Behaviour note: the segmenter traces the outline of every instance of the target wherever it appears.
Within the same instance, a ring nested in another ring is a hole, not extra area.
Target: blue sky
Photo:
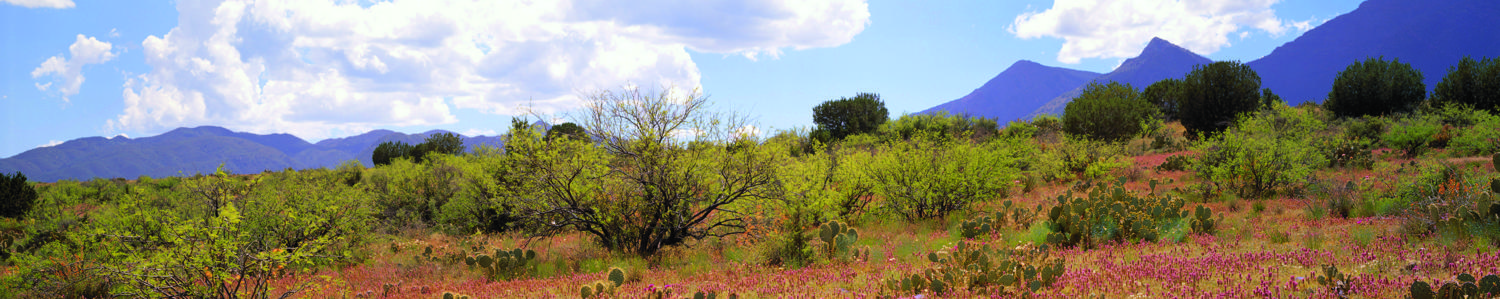
[[[878,92],[893,114],[918,111],[967,94],[1018,60],[1106,73],[1158,36],[1215,60],[1255,60],[1311,28],[1359,6],[1352,0],[933,1],[793,0],[704,1],[684,0],[602,1],[376,1],[253,0],[162,2],[136,1],[0,0],[0,157],[86,136],[150,136],[183,126],[215,125],[255,133],[291,133],[312,142],[382,129],[410,132],[444,129],[471,135],[503,133],[510,118],[526,108],[564,118],[578,103],[579,93],[625,86],[700,88],[718,108],[749,115],[763,132],[811,125],[811,106],[860,92]]]

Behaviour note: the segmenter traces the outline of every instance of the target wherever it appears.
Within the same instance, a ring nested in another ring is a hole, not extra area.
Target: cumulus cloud
[[[76,5],[70,0],[3,0],[2,2],[13,5],[29,8],[58,8],[56,9],[71,8]]]
[[[65,102],[69,102],[69,97],[77,94],[85,78],[82,73],[83,67],[90,64],[99,64],[109,61],[118,55],[111,52],[112,44],[79,34],[73,44],[69,46],[69,54],[71,58],[64,58],[61,54],[49,58],[31,72],[32,78],[39,78],[50,75],[51,80],[44,83],[39,82],[34,85],[41,91],[53,91],[60,95]],[[54,84],[59,85],[54,88]]]
[[[1258,30],[1274,36],[1280,36],[1290,30],[1305,31],[1311,28],[1310,21],[1293,22],[1278,18],[1271,6],[1281,0],[1151,0],[1129,1],[1087,0],[1057,0],[1049,10],[1025,12],[1016,17],[1008,30],[1019,38],[1057,37],[1065,41],[1056,59],[1064,63],[1077,63],[1086,58],[1127,58],[1136,55],[1152,37],[1160,37],[1200,54],[1211,54],[1230,44],[1230,36],[1245,37],[1248,30]]]
[[[458,122],[453,110],[471,109],[486,113],[516,115],[524,105],[532,112],[549,114],[577,107],[579,92],[632,85],[699,87],[700,73],[686,50],[775,58],[784,49],[829,47],[847,43],[868,24],[868,6],[861,0],[796,1],[792,0],[728,1],[659,0],[628,2],[583,0],[567,1],[389,1],[364,5],[350,1],[232,0],[178,3],[179,25],[165,35],[148,37],[142,44],[151,71],[128,80],[124,89],[125,111],[107,124],[113,130],[152,130],[204,123],[212,123],[250,132],[287,132],[314,139],[376,127],[446,124]]]

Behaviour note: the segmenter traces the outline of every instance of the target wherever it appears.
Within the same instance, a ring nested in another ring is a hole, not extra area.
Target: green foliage
[[[14,175],[0,173],[0,217],[15,218],[22,218],[32,209],[39,195],[36,190],[27,180],[26,176],[17,171]]]
[[[1434,88],[1432,98],[1433,102],[1452,104],[1462,104],[1493,113],[1500,113],[1500,59],[1487,58],[1477,61],[1470,57],[1466,56],[1455,65],[1450,67],[1447,73],[1443,78]]]
[[[1154,83],[1148,86],[1142,91],[1141,96],[1144,100],[1158,108],[1164,120],[1170,121],[1179,119],[1180,107],[1183,100],[1183,95],[1179,88],[1183,81],[1175,78],[1168,78]]]
[[[372,162],[377,166],[388,165],[399,159],[404,158],[415,161],[420,161],[424,159],[430,154],[437,154],[458,155],[463,153],[465,149],[461,137],[452,133],[437,133],[427,136],[423,142],[414,146],[398,141],[390,141],[384,142],[377,146],[372,155]]]
[[[1064,131],[1069,134],[1107,141],[1121,141],[1135,136],[1141,132],[1141,123],[1159,112],[1131,86],[1112,82],[1106,85],[1095,82],[1084,87],[1082,93],[1067,104],[1062,120]]]
[[[1196,135],[1200,133],[1215,134],[1229,128],[1240,114],[1256,111],[1263,106],[1261,92],[1261,80],[1254,70],[1243,64],[1236,61],[1221,61],[1205,65],[1195,66],[1191,72],[1186,75],[1178,86],[1181,101],[1178,106],[1178,116],[1190,134]]]
[[[967,242],[961,241],[950,249],[928,253],[927,258],[932,264],[926,269],[912,274],[900,274],[884,279],[882,291],[904,296],[928,293],[940,296],[959,290],[977,293],[986,293],[995,290],[1012,297],[1031,295],[1043,288],[1052,286],[1065,271],[1064,258],[1051,256],[1046,245],[991,250],[988,245],[971,245]]]
[[[943,217],[952,212],[965,209],[975,201],[987,200],[1006,196],[1013,183],[1021,177],[1017,166],[1019,155],[1029,149],[1029,143],[1011,139],[999,140],[978,144],[959,140],[918,137],[906,142],[897,142],[882,146],[866,170],[877,186],[877,194],[884,199],[888,210],[910,221]]]
[[[1383,142],[1388,146],[1402,150],[1405,157],[1410,158],[1416,157],[1426,150],[1434,135],[1438,133],[1441,126],[1436,123],[1430,118],[1408,118],[1393,125],[1382,137]]]
[[[420,163],[405,159],[399,159],[391,164],[371,170],[364,181],[366,187],[374,197],[374,204],[379,212],[379,218],[387,229],[430,226],[437,223],[439,211],[462,190],[460,183],[463,179],[462,159],[451,157],[429,159]]]
[[[832,140],[841,140],[850,135],[876,132],[882,124],[887,122],[889,114],[878,94],[870,93],[859,93],[854,97],[827,101],[813,108],[813,122],[817,125],[819,130],[828,132]]]
[[[19,275],[35,283],[30,291],[36,296],[51,297],[73,292],[77,281],[62,270],[97,278],[111,296],[180,297],[264,297],[289,296],[308,286],[306,274],[319,267],[356,259],[351,250],[363,248],[368,236],[370,213],[360,202],[368,200],[329,172],[305,174],[271,173],[252,178],[227,176],[222,170],[214,174],[186,180],[180,193],[133,192],[104,204],[102,212],[49,232],[50,241],[28,240],[42,244],[13,256],[20,269]],[[50,223],[66,216],[49,211],[40,214],[39,222]],[[272,287],[272,280],[287,282],[280,287]],[[74,257],[68,261],[56,260],[63,256]]]
[[[664,247],[680,245],[687,241],[743,233],[746,225],[742,199],[768,199],[775,195],[775,167],[782,162],[773,148],[760,146],[757,139],[742,148],[727,146],[746,138],[734,131],[746,126],[742,120],[705,111],[708,99],[695,91],[679,97],[665,90],[653,96],[635,89],[619,93],[603,92],[586,97],[584,114],[579,122],[595,139],[593,144],[578,142],[545,142],[532,130],[513,130],[505,153],[515,177],[522,179],[526,196],[518,198],[519,212],[539,228],[535,235],[550,235],[570,229],[592,235],[606,249],[651,256]],[[678,136],[681,131],[697,132],[690,141]],[[693,143],[706,143],[714,146],[688,147]]]
[[[1074,179],[1081,176],[1085,179],[1096,179],[1103,178],[1117,169],[1131,165],[1131,161],[1125,155],[1124,149],[1120,144],[1116,143],[1065,136],[1061,142],[1044,145],[1037,159],[1023,162],[1023,166],[1033,165],[1043,179],[1049,181],[1065,181]]]
[[[395,160],[402,157],[408,157],[413,150],[412,146],[402,142],[394,141],[388,141],[380,144],[376,147],[372,155],[372,161],[376,166],[389,165]]]
[[[1263,197],[1300,189],[1314,171],[1318,168],[1328,164],[1327,159],[1314,145],[1314,134],[1325,127],[1310,111],[1280,105],[1242,120],[1231,130],[1208,140],[1195,147],[1195,151],[1202,153],[1202,158],[1194,166],[1198,176],[1234,191],[1244,197]]]
[[[998,124],[994,119],[979,117],[970,117],[959,115],[950,115],[943,111],[930,114],[903,115],[895,120],[880,126],[878,131],[883,140],[890,142],[920,138],[945,139],[967,139],[975,141],[984,141],[999,133]]]
[[[1317,140],[1316,146],[1323,156],[1328,158],[1328,167],[1342,167],[1362,169],[1372,169],[1375,162],[1372,152],[1371,140],[1354,137],[1349,138],[1322,138]]]
[[[1155,167],[1159,171],[1182,171],[1190,169],[1192,166],[1192,161],[1188,155],[1182,154],[1176,155],[1168,156],[1163,163]]]
[[[1354,117],[1372,115],[1387,115],[1411,111],[1425,98],[1426,88],[1422,81],[1423,75],[1409,64],[1401,63],[1398,58],[1387,62],[1383,57],[1373,58],[1351,64],[1338,74],[1323,107],[1341,117]]]
[[[517,248],[512,250],[495,249],[493,255],[488,255],[481,253],[471,257],[466,257],[464,261],[470,270],[478,270],[487,279],[491,281],[509,280],[526,277],[535,273],[537,268],[536,251]]]
[[[1086,249],[1094,248],[1099,242],[1110,241],[1139,240],[1155,241],[1181,218],[1189,216],[1182,209],[1186,201],[1167,195],[1148,194],[1144,195],[1125,190],[1123,180],[1113,186],[1092,188],[1086,197],[1074,197],[1072,190],[1057,197],[1058,204],[1047,213],[1047,223],[1052,232],[1047,238],[1047,243],[1063,246],[1076,246]],[[1203,223],[1209,227],[1213,224]]]
[[[1500,153],[1500,116],[1495,116],[1482,112],[1478,112],[1475,114],[1483,114],[1472,127],[1465,129],[1451,140],[1447,147],[1452,155],[1462,156],[1481,155]]]
[[[795,230],[781,234],[773,235],[762,244],[762,257],[765,264],[773,266],[784,266],[788,268],[798,268],[812,264],[814,257],[814,251],[810,245],[811,237],[799,230]]]
[[[549,141],[549,142],[559,138],[567,138],[575,140],[582,140],[586,141],[590,139],[586,130],[574,123],[570,122],[564,122],[564,123],[552,126],[547,132],[543,140]]]

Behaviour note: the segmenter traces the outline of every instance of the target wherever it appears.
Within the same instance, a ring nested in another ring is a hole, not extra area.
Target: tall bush
[[[0,173],[0,217],[19,218],[25,216],[32,208],[38,196],[36,189],[28,182],[26,176],[17,171],[14,175]]]
[[[891,212],[911,221],[943,217],[952,212],[965,209],[975,202],[1003,197],[1021,176],[1015,165],[1020,158],[1018,154],[1030,143],[1014,139],[1004,139],[978,144],[954,139],[915,138],[911,141],[891,143],[881,147],[867,171],[878,187],[878,194],[886,200],[885,207]]]
[[[1157,112],[1133,87],[1113,82],[1102,84],[1095,82],[1087,85],[1080,95],[1067,104],[1063,118],[1063,129],[1069,134],[1107,141],[1119,141],[1134,137],[1141,132],[1142,122],[1154,117]]]
[[[1500,113],[1500,59],[1492,58],[1485,58],[1477,61],[1470,57],[1466,56],[1448,70],[1447,74],[1443,78],[1434,88],[1431,99],[1435,102],[1450,104],[1462,104],[1494,113]]]
[[[1186,127],[1190,135],[1197,135],[1201,133],[1216,134],[1231,126],[1236,119],[1242,114],[1255,111],[1262,107],[1261,79],[1254,70],[1243,64],[1236,61],[1221,61],[1205,65],[1195,66],[1191,72],[1186,75],[1178,86],[1181,97],[1181,101],[1178,106],[1181,123]]]
[[[1422,81],[1423,75],[1409,64],[1401,63],[1398,58],[1388,61],[1382,57],[1368,59],[1350,65],[1338,74],[1323,106],[1340,117],[1354,117],[1370,115],[1385,115],[1412,111],[1420,101],[1425,99],[1426,88]]]
[[[1273,195],[1279,192],[1299,190],[1317,168],[1328,164],[1327,159],[1315,145],[1315,133],[1326,126],[1310,111],[1278,104],[1270,110],[1264,111],[1244,119],[1230,130],[1195,147],[1195,151],[1202,153],[1202,160],[1194,165],[1197,175],[1235,191],[1246,197],[1263,197]]]

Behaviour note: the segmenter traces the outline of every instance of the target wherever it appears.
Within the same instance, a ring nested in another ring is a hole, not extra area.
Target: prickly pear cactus
[[[819,239],[824,242],[824,253],[830,259],[846,258],[851,256],[845,255],[852,251],[856,251],[851,258],[858,258],[857,250],[854,250],[854,246],[858,239],[858,234],[857,230],[837,221],[830,221],[821,225],[819,231]]]
[[[609,282],[613,283],[613,286],[617,287],[624,284],[625,278],[625,273],[623,269],[616,267],[609,269],[607,278]]]

